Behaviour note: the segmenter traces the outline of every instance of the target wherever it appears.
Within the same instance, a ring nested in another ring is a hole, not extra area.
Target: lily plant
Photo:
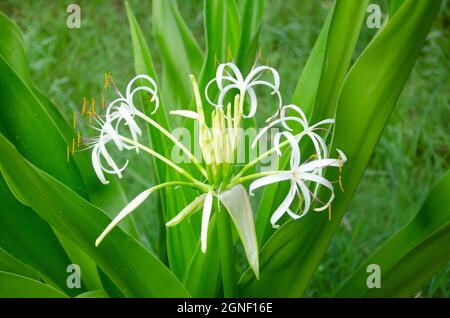
[[[188,110],[175,110],[170,113],[196,121],[199,128],[199,143],[202,158],[198,158],[164,127],[138,109],[134,103],[134,95],[139,92],[148,92],[154,105],[152,115],[159,109],[158,89],[155,80],[144,74],[138,75],[129,82],[124,96],[117,90],[119,97],[107,105],[104,119],[97,115],[96,121],[101,126],[96,128],[98,136],[91,141],[92,153],[92,165],[100,181],[105,184],[109,184],[104,174],[116,174],[120,179],[129,161],[122,165],[116,163],[108,149],[111,145],[120,151],[129,150],[142,151],[161,160],[181,176],[183,180],[172,180],[149,188],[138,195],[123,208],[95,241],[96,247],[103,241],[110,231],[147,199],[155,191],[168,187],[189,187],[198,191],[198,196],[165,225],[169,227],[175,226],[197,211],[202,209],[200,243],[204,254],[207,248],[208,227],[216,201],[218,213],[224,207],[234,224],[244,247],[247,259],[256,277],[259,277],[258,248],[252,211],[245,185],[250,181],[249,190],[251,195],[257,189],[273,183],[290,182],[290,187],[285,198],[272,215],[270,222],[277,229],[284,215],[296,220],[306,216],[311,209],[318,212],[331,209],[334,193],[333,182],[323,177],[324,168],[331,167],[341,168],[346,161],[344,153],[338,149],[338,158],[329,158],[330,151],[318,130],[328,130],[322,126],[334,124],[334,119],[326,119],[310,126],[300,106],[294,105],[282,106],[282,98],[280,92],[280,76],[274,68],[267,66],[254,66],[245,78],[235,63],[228,62],[218,65],[215,78],[211,79],[207,85],[203,96],[214,109],[211,114],[209,127],[205,113],[200,90],[194,75],[190,76],[195,99],[196,111]],[[240,132],[243,127],[243,119],[253,118],[258,110],[258,99],[254,89],[257,85],[271,88],[270,94],[277,97],[275,114],[266,120],[267,126],[257,134],[252,143],[254,149],[260,139],[268,133],[272,127],[281,126],[275,135],[272,148],[260,154],[253,160],[247,162],[243,165],[237,163],[237,149],[245,144]],[[186,169],[149,147],[138,142],[142,132],[138,119],[155,128],[163,135],[172,141],[192,162],[202,178],[197,178]],[[249,173],[256,166],[269,156],[275,154],[281,157],[284,151],[290,155],[290,165],[288,170],[269,170]],[[300,144],[305,137],[314,144],[314,154],[305,159],[302,155]],[[318,190],[321,185],[329,190],[329,197],[325,200],[318,198]],[[212,99],[209,92],[212,85],[216,85],[218,90],[217,100]],[[290,124],[299,123],[302,129],[296,134]],[[262,79],[266,73],[270,73],[272,81]],[[225,103],[226,97],[231,94],[231,102]],[[296,111],[296,116],[288,115],[288,111]],[[146,84],[140,86],[134,85],[139,81]],[[248,100],[249,112],[244,111]],[[320,206],[312,208],[316,201]],[[292,208],[297,202],[299,207]]]

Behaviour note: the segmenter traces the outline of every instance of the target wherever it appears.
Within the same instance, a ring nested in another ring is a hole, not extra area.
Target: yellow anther
[[[105,90],[109,87],[111,76],[111,75],[108,71],[106,74],[105,72],[104,79],[104,90]]]
[[[77,137],[77,147],[80,148],[81,141],[81,137],[80,130],[78,130]]]
[[[91,107],[90,111],[92,114],[93,116],[95,113],[95,100],[93,97],[91,100]]]
[[[328,208],[328,220],[331,221],[331,216],[332,212],[331,203]]]
[[[72,141],[72,148],[71,151],[73,157],[75,153],[75,138],[73,138]]]
[[[344,192],[343,183],[342,184],[342,179],[341,175],[339,175],[339,179],[338,180],[341,191]]]
[[[229,45],[227,48],[227,61],[229,62],[231,59],[231,50]]]
[[[70,148],[71,147],[67,146],[66,155],[66,159],[68,163],[70,159]]]
[[[76,129],[77,117],[76,112],[74,112],[73,115],[73,129]]]
[[[82,113],[80,114],[84,115],[86,112],[86,99],[87,98],[83,97],[83,100]]]

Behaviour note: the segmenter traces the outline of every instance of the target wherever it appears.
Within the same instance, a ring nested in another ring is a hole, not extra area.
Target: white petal
[[[301,193],[302,191],[303,198],[305,202],[303,210],[301,210],[300,217],[302,217],[304,216],[308,213],[311,206],[311,196],[309,190],[302,180],[297,180],[297,185],[299,186]]]
[[[175,226],[185,219],[188,216],[197,210],[200,205],[205,201],[206,194],[203,194],[197,197],[190,203],[180,212],[173,218],[168,222],[166,224],[167,227]]]
[[[207,238],[209,221],[211,213],[212,208],[213,194],[210,190],[206,196],[203,208],[201,226],[201,249],[204,254],[206,252],[207,244]]]
[[[289,208],[293,201],[295,196],[296,190],[296,185],[294,181],[291,181],[291,186],[288,193],[286,197],[280,205],[272,215],[270,219],[273,228],[277,228],[280,226],[276,224],[278,221]]]
[[[157,92],[154,90],[148,87],[144,86],[140,86],[133,89],[133,91],[129,94],[131,95],[127,95],[128,103],[131,106],[135,108],[133,99],[135,94],[140,91],[145,91],[149,93],[152,97],[151,101],[154,102],[155,102],[155,106],[151,114],[154,114],[157,110],[159,106],[159,100],[157,96]]]
[[[113,220],[102,233],[97,239],[94,246],[98,246],[109,232],[124,218],[129,214],[134,211],[137,207],[141,205],[146,198],[154,191],[153,188],[150,188],[141,193],[132,200]]]
[[[269,123],[268,125],[261,129],[255,137],[252,143],[251,147],[253,148],[257,145],[256,144],[258,141],[269,129],[278,124],[282,121],[282,119],[278,119]]]
[[[280,153],[280,140],[281,136],[282,136],[286,137],[288,141],[291,148],[291,153],[290,164],[291,170],[292,170],[299,167],[301,158],[300,151],[300,149],[297,141],[293,135],[289,132],[284,131],[284,132],[279,133],[275,136],[274,143],[276,148],[278,149],[277,152]]]
[[[172,115],[176,115],[192,119],[197,120],[198,120],[198,113],[193,111],[187,110],[172,110],[174,111],[170,111],[171,116]]]
[[[334,194],[334,189],[330,181],[329,181],[323,177],[315,175],[316,174],[306,173],[301,173],[298,177],[304,180],[312,181],[324,186],[330,190],[331,194],[329,200],[321,207],[313,209],[316,211],[322,211],[326,209],[331,203],[334,199],[335,195]]]
[[[257,108],[257,98],[253,88],[247,86],[246,91],[250,99],[250,107],[249,114],[243,114],[243,117],[246,118],[251,118],[255,115]]]
[[[248,261],[256,276],[258,279],[259,271],[258,251],[256,234],[253,215],[250,200],[247,192],[241,184],[239,184],[234,187],[220,194],[219,198],[229,214],[236,228],[238,234],[242,242]]]
[[[221,108],[223,107],[223,102],[224,98],[228,92],[232,89],[239,89],[239,87],[235,84],[230,84],[226,86],[220,91],[220,93],[218,99],[218,107]]]
[[[109,181],[106,180],[101,167],[99,155],[99,146],[97,145],[93,148],[91,157],[92,161],[92,164],[95,172],[100,181],[104,184],[109,184]]]
[[[251,195],[253,195],[253,191],[258,188],[271,184],[284,181],[291,179],[292,175],[290,171],[285,171],[287,172],[281,172],[281,173],[263,177],[252,182],[249,187],[249,191]]]

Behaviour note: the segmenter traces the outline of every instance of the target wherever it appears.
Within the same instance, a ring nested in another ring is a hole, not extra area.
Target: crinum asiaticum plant
[[[346,160],[344,153],[338,149],[338,159],[329,158],[329,151],[325,141],[318,133],[323,126],[333,124],[335,120],[325,119],[313,125],[309,125],[305,115],[299,106],[293,105],[282,106],[282,98],[280,92],[280,78],[276,69],[266,66],[254,66],[245,77],[233,62],[218,65],[215,77],[206,85],[205,98],[214,109],[211,114],[211,128],[207,124],[201,95],[195,77],[191,75],[192,86],[195,98],[196,111],[186,110],[171,111],[172,115],[182,116],[197,122],[199,129],[199,138],[198,143],[201,149],[202,158],[197,158],[165,128],[136,108],[134,94],[143,91],[149,93],[154,106],[153,115],[158,109],[159,103],[156,82],[147,75],[141,74],[132,79],[127,86],[125,96],[121,94],[107,106],[104,120],[97,116],[99,134],[92,142],[92,163],[96,173],[102,183],[109,184],[103,173],[121,176],[127,165],[128,161],[120,168],[109,152],[108,145],[113,145],[119,150],[129,150],[142,151],[162,161],[183,177],[182,181],[170,180],[152,187],[141,193],[125,206],[96,240],[97,247],[108,233],[123,219],[132,212],[155,191],[168,187],[188,187],[196,189],[200,193],[172,219],[165,224],[169,227],[175,226],[202,207],[201,232],[201,251],[205,254],[207,246],[208,227],[215,200],[220,214],[221,203],[232,219],[243,245],[248,261],[257,278],[259,277],[258,247],[252,211],[243,183],[247,181],[252,181],[249,188],[251,194],[255,189],[279,182],[289,182],[290,186],[285,198],[273,213],[270,222],[275,229],[285,213],[294,219],[299,219],[307,215],[315,201],[322,203],[314,211],[323,211],[328,209],[331,217],[331,204],[334,198],[334,188],[332,182],[323,177],[323,172],[326,167],[342,167]],[[252,142],[253,149],[257,144],[258,140],[274,126],[281,125],[284,129],[274,135],[274,147],[262,153],[253,160],[237,166],[237,149],[245,143],[241,125],[242,120],[254,117],[258,109],[258,98],[254,90],[256,86],[265,86],[271,89],[271,94],[277,96],[276,113],[266,121],[268,125],[257,134]],[[139,142],[139,136],[143,133],[136,119],[141,120],[155,128],[163,135],[172,141],[194,164],[203,179],[197,179],[186,170],[162,154]],[[282,154],[282,149],[290,153],[290,169],[262,171],[248,174],[248,171],[273,153]],[[299,143],[308,137],[314,146],[314,154],[308,158],[302,158]],[[212,84],[216,84],[219,91],[216,103],[207,92]],[[329,196],[325,199],[318,199],[319,185],[329,189]],[[301,131],[294,135],[290,126],[291,121],[301,125]],[[224,105],[225,97],[234,93],[233,101]],[[146,85],[134,87],[137,80],[145,80]],[[264,73],[270,73],[273,82],[264,79]],[[297,197],[299,209],[291,208]],[[244,106],[247,96],[249,111],[245,111]],[[287,115],[287,110],[294,110],[296,115]],[[221,236],[220,240],[231,240],[231,238]],[[126,135],[122,130],[125,125]]]
[[[127,9],[136,74],[123,93],[116,88],[117,95],[96,119],[96,137],[88,140],[93,152],[75,150],[81,128],[58,112],[58,108],[31,81],[20,29],[9,19],[0,13],[0,296],[31,297],[184,297],[195,296],[300,297],[304,295],[356,191],[372,153],[420,52],[442,0],[391,0],[387,20],[360,55],[355,49],[360,31],[364,26],[368,0],[339,0],[331,2],[328,15],[305,64],[297,60],[297,55],[280,47],[280,55],[302,73],[291,96],[281,95],[279,73],[267,66],[252,66],[257,55],[265,8],[274,4],[263,0],[204,0],[205,49],[201,47],[185,22],[175,0],[152,0],[152,28],[162,66],[162,74],[156,74],[147,40],[127,3]],[[450,207],[450,176],[448,172],[435,186],[415,217],[362,262],[345,282],[339,282],[327,295],[353,297],[380,296],[384,297],[413,296],[449,259]],[[144,215],[156,215],[151,231],[159,232],[156,240],[146,241],[150,233],[134,226],[142,221],[132,211],[147,199],[156,202]],[[142,186],[143,192],[129,202],[124,195],[130,184],[115,177],[147,175],[150,169],[155,175]],[[381,269],[381,288],[371,289],[366,285],[368,264],[378,264]],[[81,289],[67,287],[67,264],[78,264],[81,270]],[[191,146],[171,133],[181,125],[188,128],[201,150],[192,152]],[[261,120],[262,114],[269,114],[267,121],[247,145],[239,134]],[[259,150],[256,156],[243,162],[236,159],[241,147],[247,152]],[[133,167],[131,160],[141,162],[149,154],[153,161],[143,169]],[[279,159],[278,166],[264,167],[260,163],[265,156]],[[189,163],[172,160],[171,149],[183,153]],[[270,149],[261,147],[266,140],[272,140]],[[362,219],[368,211],[357,211]]]

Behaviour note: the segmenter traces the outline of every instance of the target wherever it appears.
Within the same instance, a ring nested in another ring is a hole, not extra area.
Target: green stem
[[[221,209],[217,214],[218,236],[219,240],[220,258],[221,270],[222,276],[224,297],[229,298],[237,296],[237,283],[235,270],[232,235],[231,230],[231,226],[230,219],[225,209]]]

